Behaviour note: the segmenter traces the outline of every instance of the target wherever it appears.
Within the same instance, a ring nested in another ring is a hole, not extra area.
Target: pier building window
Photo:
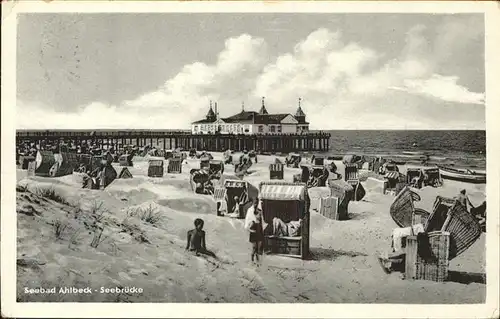
[[[272,125],[271,127],[270,125],[270,131],[271,133],[275,133],[276,129],[276,127]]]
[[[259,125],[258,130],[259,133],[263,133],[264,129],[263,125]]]
[[[280,133],[282,132],[282,128],[280,124],[278,127],[277,125],[277,132]]]

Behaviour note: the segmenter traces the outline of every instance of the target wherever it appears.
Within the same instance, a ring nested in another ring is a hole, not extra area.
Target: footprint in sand
[[[268,291],[263,279],[259,273],[266,270],[261,266],[253,266],[256,268],[251,268],[247,267],[240,270],[243,274],[243,278],[249,281],[247,284],[243,284],[250,290],[251,293],[260,297],[265,300],[272,302],[276,302],[277,301],[271,292]]]

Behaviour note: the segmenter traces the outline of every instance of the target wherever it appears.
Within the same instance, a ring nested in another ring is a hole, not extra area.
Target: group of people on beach
[[[244,227],[249,233],[249,241],[251,245],[251,251],[250,258],[251,262],[259,264],[264,252],[265,238],[265,233],[271,233],[278,237],[285,236],[300,236],[303,219],[296,221],[291,221],[287,223],[277,217],[273,218],[272,227],[268,227],[264,220],[262,210],[259,206],[259,198],[254,198],[251,205],[247,210],[244,223]],[[186,250],[193,252],[197,255],[203,254],[212,257],[216,257],[214,253],[206,249],[205,234],[203,230],[204,221],[200,219],[196,219],[194,223],[195,228],[187,232],[187,241]]]
[[[263,253],[264,242],[263,221],[262,211],[259,208],[259,201],[256,197],[252,203],[252,205],[247,211],[245,222],[245,229],[249,231],[249,241],[252,245],[251,256],[251,262],[258,261],[259,263],[260,257]],[[195,228],[187,232],[187,241],[186,250],[189,251],[194,252],[197,256],[202,254],[216,258],[215,254],[206,248],[206,238],[205,231],[203,231],[204,221],[198,218],[194,222]]]

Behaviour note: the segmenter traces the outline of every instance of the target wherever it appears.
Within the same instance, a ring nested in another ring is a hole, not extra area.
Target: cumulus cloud
[[[410,102],[411,96],[427,97],[448,103],[484,104],[484,94],[472,92],[460,84],[457,76],[443,76],[438,73],[433,53],[442,50],[441,46],[429,43],[424,26],[416,26],[408,32],[404,48],[398,57],[387,61],[382,53],[358,43],[344,41],[340,32],[321,28],[313,32],[285,53],[273,58],[269,57],[264,39],[245,34],[226,40],[224,47],[213,64],[197,62],[184,66],[177,75],[167,80],[162,86],[135,99],[125,101],[120,105],[112,106],[97,102],[81,108],[79,113],[69,114],[50,111],[23,103],[18,105],[19,112],[32,112],[30,117],[18,117],[19,128],[121,128],[187,128],[190,122],[206,115],[209,100],[218,100],[221,116],[228,116],[238,111],[242,101],[246,101],[247,109],[258,110],[261,96],[266,96],[269,112],[295,112],[298,96],[304,99],[303,107],[313,128],[330,129],[361,128],[369,129],[412,128],[428,128],[441,124],[413,110],[426,104],[419,99]],[[393,92],[406,95],[394,97]],[[440,39],[448,27],[441,30]]]
[[[184,66],[182,70],[174,77],[166,81],[164,85],[155,91],[147,93],[137,99],[123,102],[126,105],[132,107],[146,107],[168,109],[182,108],[192,120],[194,116],[201,117],[206,110],[208,99],[217,100],[228,93],[228,86],[240,91],[249,90],[247,79],[254,80],[256,71],[262,67],[266,50],[264,40],[260,38],[255,38],[247,34],[226,40],[224,50],[220,52],[216,64],[210,65],[199,62]]]
[[[484,94],[480,93],[471,92],[466,88],[457,84],[458,77],[453,76],[447,77],[435,74],[430,79],[420,79],[414,80],[408,79],[404,81],[404,87],[390,87],[393,89],[415,94],[420,94],[451,102],[477,104],[484,104]]]
[[[82,108],[81,112],[73,113],[68,113],[56,111],[49,108],[28,103],[18,102],[17,123],[18,129],[104,129],[143,128],[141,129],[156,128],[170,128],[185,129],[185,124],[181,121],[189,118],[182,109],[173,110],[171,109],[159,112],[153,109],[144,108],[144,109],[113,106],[97,102],[93,103]]]

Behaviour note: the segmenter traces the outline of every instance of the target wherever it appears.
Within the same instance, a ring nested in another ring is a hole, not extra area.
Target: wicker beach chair
[[[281,180],[284,178],[284,165],[281,163],[274,163],[276,164],[271,164],[269,165],[270,179],[272,180],[276,179]]]
[[[167,173],[173,174],[171,173],[180,174],[182,173],[182,159],[180,158],[170,158],[168,161],[167,169]]]
[[[399,227],[403,228],[412,226],[415,219],[414,214],[427,215],[421,211],[424,210],[418,210],[417,214],[414,205],[414,201],[420,201],[421,199],[419,195],[415,192],[411,191],[409,187],[405,187],[395,197],[393,202],[390,207],[390,214],[392,218]]]
[[[357,165],[353,164],[346,164],[345,167],[345,175],[344,177],[346,182],[353,181],[359,181],[359,175]]]
[[[76,158],[72,156],[72,153],[60,153],[53,155],[56,161],[49,171],[49,176],[54,177],[58,177],[67,175],[71,175],[76,168],[77,163]]]
[[[173,157],[174,155],[172,150],[166,150],[164,153],[164,158],[168,160],[169,159]]]
[[[271,181],[269,182],[261,182],[259,185],[259,196],[262,206],[263,219],[268,224],[273,225],[273,219],[276,217],[286,223],[302,219],[302,223],[299,236],[293,237],[286,237],[270,234],[265,234],[265,247],[269,248],[269,253],[301,258],[306,260],[310,254],[309,244],[310,238],[310,216],[309,212],[310,204],[310,199],[308,194],[306,185],[303,183],[294,183],[278,181]]]
[[[423,185],[423,173],[421,169],[417,168],[408,168],[406,174],[406,184],[411,185],[412,187],[420,189]]]
[[[21,169],[25,170],[28,169],[28,164],[35,161],[35,157],[34,156],[30,156],[22,155],[23,156],[19,156],[18,163]]]
[[[448,278],[448,273],[450,257],[450,233],[442,231],[428,232],[426,237],[420,235],[420,239],[426,238],[426,242],[419,240],[419,236],[410,236],[406,238],[405,273],[405,279],[420,280],[418,279],[442,282]]]
[[[127,167],[123,167],[119,175],[118,176],[119,179],[126,179],[133,178],[132,174],[130,172]]]
[[[473,244],[480,237],[482,232],[481,227],[477,220],[463,205],[456,201],[450,207],[450,200],[442,197],[438,197],[435,203],[433,212],[429,218],[425,228],[428,233],[434,228],[441,226],[440,231],[446,232],[450,233],[450,251],[449,256],[450,260],[461,254]],[[447,207],[449,207],[446,213],[446,219],[441,223],[443,216],[443,212]]]
[[[207,168],[205,167],[210,167],[210,158],[206,157],[200,159],[200,169]]]
[[[31,177],[35,176],[36,164],[36,162],[34,161],[32,161],[28,163],[27,173],[27,177]]]
[[[113,166],[109,164],[104,167],[101,172],[100,187],[100,189],[103,189],[110,185],[117,177],[118,175],[116,171],[113,167]]]
[[[51,151],[45,151],[41,150],[37,152],[37,153],[35,161],[36,161],[36,167],[35,174],[38,176],[43,176],[47,177],[50,176],[50,171],[51,167],[55,164],[56,161],[54,155]]]
[[[351,185],[354,189],[354,195],[353,200],[356,201],[362,200],[366,194],[366,192],[360,181],[359,175],[358,168],[357,164],[346,164],[345,167],[345,178],[344,176],[345,181]]]
[[[125,166],[125,167],[129,166],[133,166],[132,157],[132,155],[130,154],[124,154],[120,156],[118,161],[119,161],[120,166]]]
[[[344,220],[348,219],[348,206],[350,201],[354,199],[355,195],[355,191],[353,187],[348,183],[344,181],[340,180],[329,179],[327,184],[328,184],[330,191],[330,197],[320,198],[320,214],[328,218],[336,220]]]
[[[218,202],[226,199],[226,197],[227,191],[225,187],[215,187],[213,196],[215,201]]]
[[[196,191],[196,184],[200,184],[205,185],[210,182],[210,177],[206,171],[201,169],[192,169],[190,172],[190,182],[191,188],[195,193]],[[206,189],[203,189],[201,194],[206,195],[212,194],[213,196],[213,192],[205,192]]]
[[[299,154],[294,153],[290,153],[287,157],[285,161],[286,166],[289,167],[291,166],[295,168],[298,168],[302,158],[301,157]]]
[[[406,254],[405,277],[408,279],[421,279],[441,282],[447,280],[448,272],[449,262],[470,247],[480,236],[482,232],[481,227],[478,222],[472,214],[468,212],[466,208],[457,201],[453,199],[438,196],[435,201],[432,214],[425,216],[422,221],[418,221],[413,217],[412,224],[420,222],[424,225],[425,235],[427,233],[428,243],[423,243],[418,241],[418,236],[409,236],[406,240]],[[428,213],[421,209],[425,215]]]
[[[210,160],[209,163],[209,172],[211,176],[211,178],[218,179],[220,179],[222,175],[224,172],[224,165],[223,161],[217,160]]]
[[[149,161],[148,172],[148,177],[163,177],[164,173],[164,161],[162,160],[151,160]]]
[[[313,155],[311,159],[311,164],[313,165],[322,166],[324,165],[325,157],[316,155]]]
[[[228,212],[232,212],[236,204],[235,200],[235,196],[237,196],[240,204],[243,203],[248,203],[250,199],[249,190],[250,185],[248,182],[234,179],[228,179],[224,181],[225,195],[227,203],[227,208]],[[243,206],[240,206],[240,210],[238,218],[244,218],[244,211],[242,210]]]
[[[438,187],[442,185],[442,178],[440,173],[439,168],[428,168],[423,170],[426,177],[423,182],[424,186],[429,186]]]

